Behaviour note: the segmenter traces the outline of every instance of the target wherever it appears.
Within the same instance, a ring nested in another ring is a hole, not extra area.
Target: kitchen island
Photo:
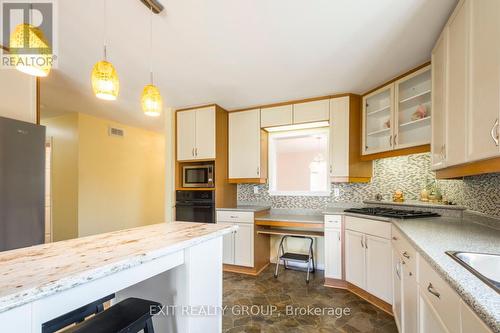
[[[237,226],[180,222],[153,225],[14,250],[0,253],[0,320],[3,332],[41,332],[43,323],[110,294],[116,294],[114,302],[134,296],[159,302],[170,309],[169,313],[163,312],[154,317],[155,330],[159,332],[220,332],[222,328],[222,237],[236,230]],[[210,312],[210,315],[200,315],[203,311]]]

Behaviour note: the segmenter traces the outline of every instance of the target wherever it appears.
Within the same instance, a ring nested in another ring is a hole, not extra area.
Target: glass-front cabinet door
[[[393,111],[394,89],[394,84],[390,84],[365,96],[363,100],[363,155],[365,155],[392,150],[393,148]]]
[[[429,144],[431,140],[431,74],[430,65],[419,70],[400,80],[395,83],[395,114],[394,118],[395,124],[395,128],[393,140],[394,148],[397,149]]]

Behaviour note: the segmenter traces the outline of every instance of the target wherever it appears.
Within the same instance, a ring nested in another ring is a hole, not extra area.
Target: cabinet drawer
[[[387,239],[391,239],[391,222],[386,222],[368,219],[349,216],[346,216],[346,229],[363,233]]]
[[[425,295],[447,328],[451,332],[460,332],[460,300],[458,296],[451,288],[434,270],[426,261],[419,256],[418,261],[418,282],[421,294]]]
[[[224,222],[245,223],[253,223],[254,221],[254,213],[252,212],[227,211],[226,211],[217,211],[217,222]]]
[[[324,220],[324,224],[326,229],[332,229],[330,228],[340,229],[341,227],[342,220],[342,216],[340,215],[325,215]]]
[[[323,100],[315,101],[296,104],[293,105],[293,120],[294,124],[312,122],[325,121],[329,120],[329,102],[328,98]]]
[[[404,261],[405,269],[415,275],[416,275],[416,251],[410,244],[407,240],[395,226],[392,226],[392,245],[395,251],[401,258]]]
[[[288,125],[292,124],[293,118],[292,105],[285,105],[281,106],[266,108],[261,108],[261,128],[270,127]]]

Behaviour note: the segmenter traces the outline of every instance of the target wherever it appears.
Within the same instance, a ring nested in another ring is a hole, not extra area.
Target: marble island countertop
[[[151,261],[185,249],[236,230],[236,226],[179,222],[173,222],[117,231],[91,236],[3,252],[0,256],[0,313],[33,301],[83,284]]]
[[[438,217],[436,218],[426,218],[402,220],[396,219],[391,219],[392,223],[400,230],[417,251],[461,297],[495,333],[500,333],[500,295],[474,275],[447,255],[445,251],[464,251],[500,254],[500,231],[478,224],[466,219]]]

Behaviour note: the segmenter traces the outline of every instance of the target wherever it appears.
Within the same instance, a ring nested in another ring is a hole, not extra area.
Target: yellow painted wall
[[[162,134],[116,123],[84,114],[71,113],[63,116],[43,120],[49,134],[53,136],[53,158],[54,164],[52,172],[53,192],[53,214],[54,240],[58,240],[84,236],[150,224],[164,222],[165,200],[165,140]],[[125,137],[113,137],[108,135],[109,126],[119,127],[125,131]],[[66,149],[70,133],[74,133],[71,153]]]
[[[35,77],[25,74],[13,69],[1,70],[0,79],[0,116],[19,120],[34,123],[36,122],[36,81]]]
[[[80,146],[79,153],[79,237],[83,236],[144,225],[164,222],[165,151],[164,146],[164,136],[158,133],[114,123],[110,121],[83,114],[79,114],[79,123]],[[125,131],[125,137],[112,137],[108,135],[108,129],[111,124]]]
[[[52,118],[44,119],[40,122],[46,126],[46,132],[48,137],[52,137],[52,158],[51,171],[52,175],[51,179],[52,193],[52,224],[53,240],[56,241],[78,237],[78,114],[72,113]]]

